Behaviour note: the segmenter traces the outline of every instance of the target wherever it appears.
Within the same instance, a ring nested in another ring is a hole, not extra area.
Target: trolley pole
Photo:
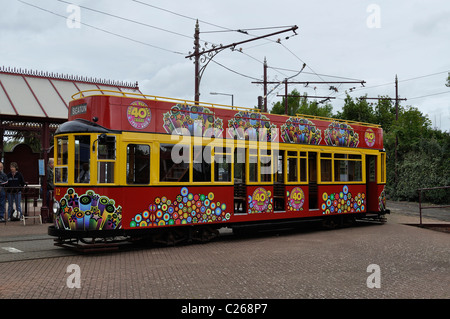
[[[204,49],[200,50],[200,32],[198,20],[196,22],[194,37],[194,51],[192,54],[190,51],[186,58],[194,58],[195,70],[195,101],[198,102],[200,95],[200,84],[203,72],[204,72],[206,67],[216,54],[227,48],[231,48],[233,50],[239,45],[257,40],[276,35],[290,31],[294,32],[299,28],[296,25],[286,29],[268,34],[250,39],[226,45],[212,45],[212,48],[208,49],[202,48]],[[200,66],[200,62],[204,62],[203,66]],[[203,55],[207,55],[205,57],[199,58]],[[242,30],[237,30],[237,32],[242,32]]]

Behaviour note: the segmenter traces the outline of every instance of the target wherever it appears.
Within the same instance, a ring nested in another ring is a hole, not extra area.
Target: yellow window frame
[[[267,143],[265,142],[260,144],[260,142],[248,141],[246,144],[246,177],[247,185],[273,185],[273,176],[274,166],[273,167],[274,156],[273,158],[274,153],[271,145],[276,143]],[[270,177],[270,181],[261,181],[261,157],[265,157],[270,158],[270,168],[271,174],[268,174]],[[256,181],[250,181],[250,164],[256,164],[257,169],[256,172]],[[256,158],[256,163],[250,163],[250,157]],[[270,151],[270,155],[264,155],[269,153],[267,152]],[[264,144],[264,147],[261,147],[261,144]]]
[[[308,184],[309,180],[308,171],[309,167],[308,160],[308,150],[296,148],[281,148],[285,151],[284,164],[284,178],[285,184],[290,185],[304,185]],[[288,158],[296,158],[297,162],[296,169],[296,181],[288,181]],[[306,165],[305,179],[303,181],[303,176],[301,168],[302,166],[301,161],[304,158]],[[296,152],[296,155],[289,155],[289,152]],[[304,155],[301,154],[304,153]]]
[[[377,182],[380,184],[385,184],[386,182],[386,154],[385,152],[381,152],[378,156],[377,165],[378,165],[377,170]]]
[[[99,159],[99,143],[98,139],[101,134],[97,133],[93,133],[91,137],[91,148],[92,153],[96,152],[95,153],[94,160],[91,159],[91,174],[96,177],[95,179],[95,183],[92,183],[93,180],[91,175],[91,184],[98,185],[114,185],[119,184],[120,178],[118,173],[120,164],[121,163],[120,158],[120,147],[122,144],[120,139],[120,135],[114,134],[106,134],[107,138],[113,136],[115,139],[115,159]],[[99,170],[98,168],[100,163],[114,163],[113,176],[113,182],[99,182],[100,175],[98,174]],[[95,146],[95,150],[92,150],[92,146]],[[95,170],[93,170],[92,165],[93,167],[95,163]],[[95,175],[93,174],[95,171]]]
[[[318,172],[318,184],[366,184],[365,154],[361,152],[349,151],[342,149],[337,150],[327,149],[321,149],[318,153],[317,174]],[[335,161],[342,161],[357,161],[361,162],[361,175],[362,181],[335,181]],[[322,181],[322,159],[331,161],[331,181]],[[361,156],[361,159],[353,159],[349,158],[349,155],[357,155]],[[343,158],[335,157],[336,154],[340,154],[347,155],[347,158]],[[326,157],[322,154],[331,154],[331,157]]]

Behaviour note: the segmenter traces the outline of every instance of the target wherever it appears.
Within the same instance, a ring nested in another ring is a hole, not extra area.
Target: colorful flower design
[[[163,115],[164,124],[162,125],[168,134],[187,135],[188,131],[190,136],[215,137],[221,137],[223,129],[223,122],[221,118],[216,118],[213,112],[208,108],[200,106],[185,105],[177,104],[171,108],[171,110]]]
[[[249,214],[260,213],[269,213],[273,212],[273,199],[271,191],[266,189],[262,187],[259,187],[254,190],[253,194],[248,196],[248,203],[249,207],[248,212]]]
[[[349,213],[360,212],[364,212],[366,208],[365,193],[353,194],[349,192],[348,186],[344,186],[342,192],[329,194],[323,192],[322,197],[323,202],[321,206],[323,214]]]
[[[368,147],[373,147],[376,141],[376,136],[374,132],[374,131],[370,128],[365,131],[364,138],[365,142]]]
[[[309,144],[318,145],[322,139],[321,134],[321,130],[316,128],[313,122],[307,119],[302,118],[290,117],[281,127],[281,137],[284,142],[299,144]]]
[[[382,211],[386,210],[386,199],[385,188],[383,188],[382,192],[380,194],[379,199],[378,197],[379,210]]]
[[[286,192],[287,202],[287,207],[288,211],[302,211],[305,200],[305,196],[303,190],[299,187],[294,187],[290,192],[288,191]]]
[[[156,197],[146,210],[135,215],[130,223],[130,227],[142,227],[157,226],[178,225],[195,224],[213,222],[221,222],[228,221],[232,215],[227,211],[227,205],[218,201],[214,201],[215,194],[211,192],[207,194],[192,194],[187,187],[183,187],[173,201],[165,196],[160,197]]]
[[[341,123],[333,121],[324,132],[324,137],[327,144],[328,145],[344,147],[357,147],[359,143],[359,137],[358,133],[355,133],[353,128],[349,125],[345,123]]]
[[[264,114],[258,113],[241,111],[235,114],[234,118],[228,121],[228,133],[232,139],[236,136],[239,140],[267,141],[275,141],[277,133],[276,132],[276,124],[271,124],[270,119],[263,115]]]
[[[122,229],[122,206],[115,206],[115,201],[105,196],[98,195],[94,191],[89,190],[84,194],[80,196],[77,194],[73,188],[69,188],[64,196],[60,201],[60,210],[57,214],[55,221],[55,226],[57,229],[76,230],[101,230]]]

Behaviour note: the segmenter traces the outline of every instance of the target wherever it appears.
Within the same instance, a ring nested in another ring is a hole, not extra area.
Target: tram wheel
[[[219,231],[216,229],[208,226],[204,226],[195,230],[191,235],[191,239],[202,243],[206,243],[219,236]]]
[[[325,229],[331,229],[329,230],[335,229],[341,226],[342,224],[342,219],[338,217],[329,217],[324,219],[323,218],[322,225]]]

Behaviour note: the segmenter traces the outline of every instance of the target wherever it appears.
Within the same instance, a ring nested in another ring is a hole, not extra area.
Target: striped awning
[[[68,106],[72,96],[78,92],[86,90],[109,90],[120,91],[130,93],[141,93],[138,87],[138,83],[130,83],[68,75],[18,69],[12,68],[0,67],[0,116],[17,117],[31,117],[53,119],[67,119],[68,115]]]

